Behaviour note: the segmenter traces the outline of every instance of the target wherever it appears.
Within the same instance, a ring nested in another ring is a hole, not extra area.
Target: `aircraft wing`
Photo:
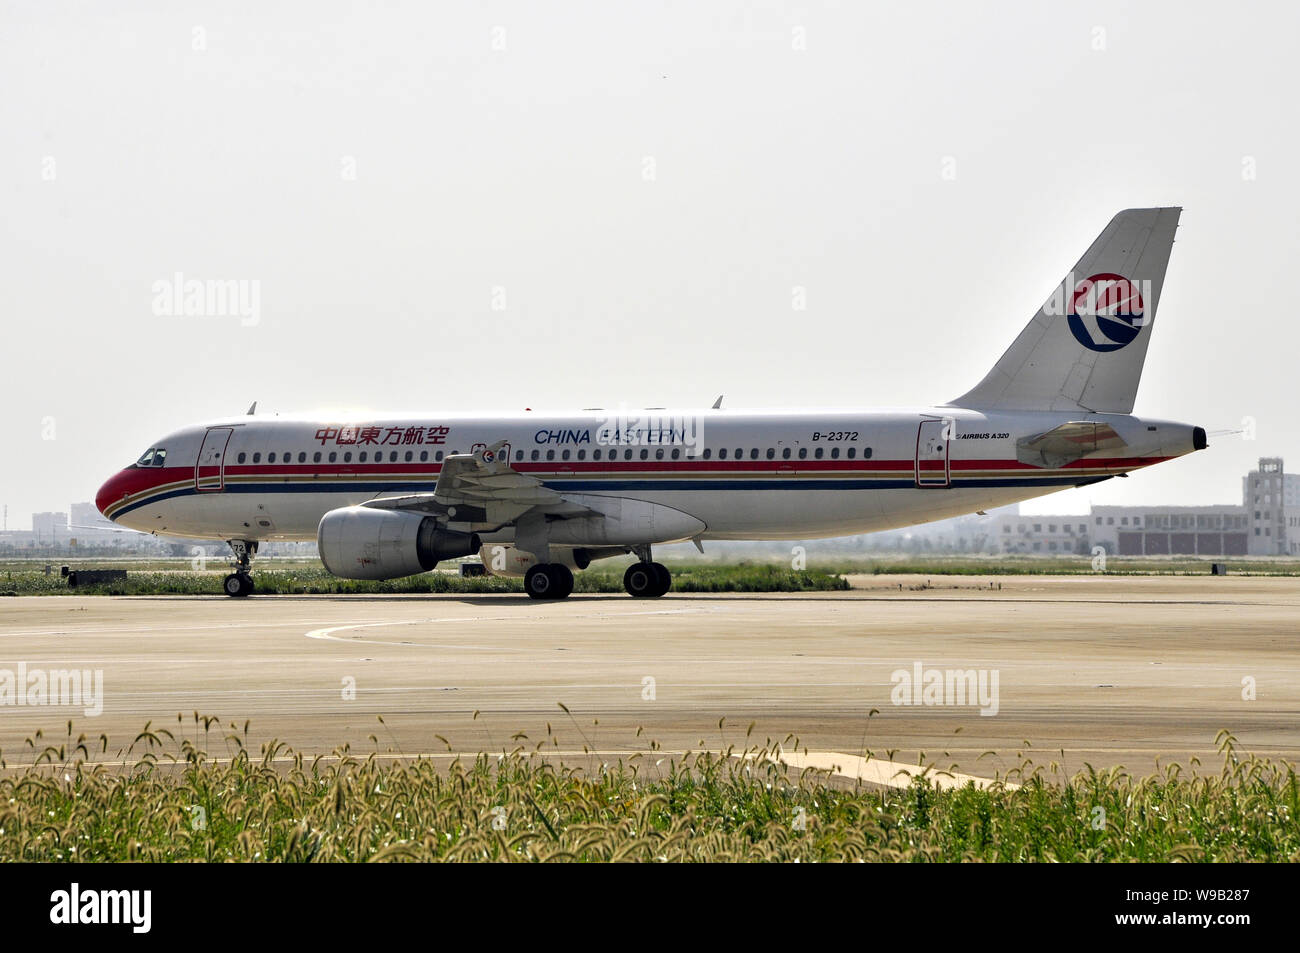
[[[513,469],[501,451],[505,440],[472,453],[448,455],[444,460],[434,492],[370,500],[367,506],[424,512],[459,523],[488,524],[499,525],[512,522],[531,510],[538,510],[548,515],[564,517],[592,515],[593,511],[579,504],[567,502],[559,492],[545,486],[541,480]]]
[[[1105,450],[1117,450],[1126,446],[1125,442],[1107,422],[1073,421],[1061,425],[1049,431],[1019,440],[1017,444],[1017,457],[1021,462],[1037,466],[1056,468],[1095,452]]]
[[[445,458],[434,493],[435,499],[446,504],[501,502],[533,506],[561,501],[561,495],[556,491],[545,487],[539,479],[515,471],[500,452],[504,440],[490,447],[483,448],[473,453],[451,455]]]

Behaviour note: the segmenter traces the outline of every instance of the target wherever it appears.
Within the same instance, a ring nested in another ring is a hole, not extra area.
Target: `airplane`
[[[132,464],[107,479],[95,498],[99,511],[119,525],[150,533],[229,542],[235,561],[223,591],[238,598],[254,592],[250,560],[264,540],[316,540],[324,567],[339,577],[375,580],[411,576],[477,553],[489,573],[521,577],[532,599],[562,599],[573,591],[574,573],[596,560],[634,553],[623,584],[632,597],[655,599],[671,589],[671,574],[651,554],[654,546],[693,541],[814,539],[891,529],[979,511],[1117,477],[1207,447],[1204,428],[1132,414],[1181,208],[1126,209],[1117,213],[991,370],[972,390],[942,405],[902,409],[734,411],[715,406],[702,410],[487,414],[419,413],[364,417],[260,416],[253,413],[188,426],[156,441]]]

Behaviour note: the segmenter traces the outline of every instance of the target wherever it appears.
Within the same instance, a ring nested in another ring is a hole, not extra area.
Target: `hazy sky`
[[[1300,471],[1296,368],[1300,336],[1285,285],[1300,260],[1295,3],[932,3],[795,5],[728,3],[2,3],[0,7],[0,292],[5,333],[0,492],[12,528],[27,527],[30,513],[91,499],[101,480],[175,427],[229,413],[344,408],[490,409],[707,404],[724,391],[729,407],[898,405],[947,401],[977,383],[1116,210],[1134,206],[1185,206],[1135,410],[1224,431],[1253,417],[1256,440],[1212,436],[1210,450],[1123,480],[1043,499],[1038,510],[1079,509],[1088,503],[1237,503],[1241,476],[1262,455],[1281,455]],[[257,319],[158,313],[153,283],[185,278],[242,280],[259,292]]]

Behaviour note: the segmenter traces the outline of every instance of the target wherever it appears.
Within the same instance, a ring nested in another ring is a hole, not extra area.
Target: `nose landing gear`
[[[223,579],[223,590],[230,597],[245,597],[254,592],[255,586],[249,572],[252,556],[256,553],[258,545],[257,541],[235,540],[228,541],[236,560],[236,571]]]

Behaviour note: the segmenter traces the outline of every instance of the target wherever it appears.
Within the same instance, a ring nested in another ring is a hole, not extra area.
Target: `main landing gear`
[[[535,564],[527,572],[524,579],[524,588],[530,597],[536,599],[563,599],[572,593],[574,585],[573,573],[564,565],[557,563]]]
[[[647,552],[647,558],[628,567],[624,577],[624,586],[627,592],[635,598],[657,598],[668,592],[672,584],[671,575],[668,569],[661,564],[649,561]]]
[[[649,546],[640,546],[633,549],[639,561],[628,567],[623,580],[626,591],[635,598],[657,598],[667,593],[673,584],[669,570],[663,565],[652,561]],[[524,589],[532,599],[563,599],[572,593],[574,585],[573,574],[567,566],[557,563],[541,563],[528,568],[524,578]]]
[[[230,540],[228,542],[236,559],[236,572],[226,576],[223,582],[223,589],[228,596],[235,597],[246,597],[254,591],[255,587],[249,571],[252,556],[256,553],[258,545],[256,541]]]

